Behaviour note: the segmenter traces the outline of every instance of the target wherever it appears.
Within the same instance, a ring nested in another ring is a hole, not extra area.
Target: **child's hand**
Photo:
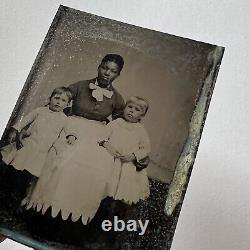
[[[17,150],[21,149],[23,146],[23,138],[29,137],[31,135],[30,132],[24,129],[22,129],[20,133],[17,133],[16,140],[16,146]]]
[[[77,139],[74,135],[70,135],[66,137],[68,145],[69,144],[70,145],[74,145]]]
[[[121,161],[123,163],[129,162],[133,162],[136,158],[134,154],[132,154],[134,153],[130,154],[118,157]]]
[[[18,131],[16,129],[12,128],[11,127],[10,133],[9,133],[7,141],[8,143],[9,144],[15,141],[17,137]]]
[[[148,156],[138,161],[135,161],[134,163],[136,167],[136,170],[139,171],[143,170],[143,169],[147,168],[148,165],[150,161],[150,159]]]
[[[19,132],[16,138],[16,146],[17,150],[21,149],[23,147],[23,143],[22,134],[20,133]]]

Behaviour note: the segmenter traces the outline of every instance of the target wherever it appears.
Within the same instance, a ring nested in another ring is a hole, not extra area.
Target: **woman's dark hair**
[[[66,94],[66,96],[67,96],[69,100],[68,102],[70,102],[72,99],[72,94],[69,88],[65,87],[57,87],[59,88],[55,88],[52,93],[49,99],[50,99],[54,96],[58,94]]]
[[[122,57],[123,56],[121,56],[117,54],[108,54],[106,55],[105,55],[101,62],[102,63],[109,62],[107,61],[113,62],[117,64],[119,68],[120,73],[124,65],[124,61]]]

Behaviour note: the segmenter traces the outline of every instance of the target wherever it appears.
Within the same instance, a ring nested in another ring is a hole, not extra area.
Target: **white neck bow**
[[[89,86],[90,89],[94,91],[92,91],[92,96],[98,101],[103,101],[103,96],[108,97],[106,98],[111,98],[113,94],[113,91],[109,90],[105,88],[101,88],[100,85],[99,87],[97,82],[95,83],[90,83]]]

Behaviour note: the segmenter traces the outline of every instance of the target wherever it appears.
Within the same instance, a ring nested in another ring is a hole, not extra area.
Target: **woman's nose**
[[[110,70],[107,70],[107,72],[106,70],[104,74],[107,76],[111,75],[110,74]]]

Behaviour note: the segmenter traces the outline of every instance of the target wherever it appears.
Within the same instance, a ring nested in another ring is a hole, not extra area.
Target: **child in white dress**
[[[26,170],[35,177],[39,177],[46,158],[47,154],[53,143],[58,137],[62,130],[66,130],[66,134],[68,133],[67,128],[67,117],[62,111],[68,106],[72,98],[72,95],[69,89],[65,87],[55,88],[49,99],[49,104],[46,106],[37,108],[24,117],[12,127],[12,132],[10,136],[16,140],[16,141],[0,149],[2,155],[2,159],[6,164],[11,165],[18,170]],[[68,143],[73,143],[76,138],[76,136],[72,134],[67,137]],[[26,138],[22,138],[25,134]],[[25,128],[29,126],[27,130]]]
[[[149,195],[149,184],[145,167],[144,169],[140,168],[138,163],[146,157],[147,157],[150,151],[150,143],[148,135],[144,127],[140,122],[145,115],[148,109],[148,103],[142,97],[131,97],[127,102],[124,110],[123,117],[113,121],[108,124],[109,130],[109,135],[107,140],[101,141],[99,144],[107,149],[110,154],[114,156],[115,161],[113,171],[110,179],[108,183],[107,192],[108,192],[107,196],[111,196],[116,200],[121,200],[124,202],[129,204],[136,203],[140,200],[146,199]]]
[[[27,209],[32,208],[44,214],[50,206],[51,207],[52,217],[56,217],[61,211],[61,218],[65,220],[69,218],[73,221],[80,219],[84,225],[89,223],[95,215],[103,199],[108,196],[125,201],[128,203],[135,203],[149,196],[149,187],[146,169],[139,171],[134,164],[149,155],[150,149],[150,145],[147,133],[140,121],[147,111],[148,105],[144,99],[137,97],[133,97],[128,101],[124,111],[124,116],[109,123],[107,126],[96,121],[78,117],[71,117],[71,125],[82,134],[78,134],[79,138],[75,144],[65,149],[54,159],[53,163],[48,159],[49,164],[44,167],[41,175],[26,206]]]

